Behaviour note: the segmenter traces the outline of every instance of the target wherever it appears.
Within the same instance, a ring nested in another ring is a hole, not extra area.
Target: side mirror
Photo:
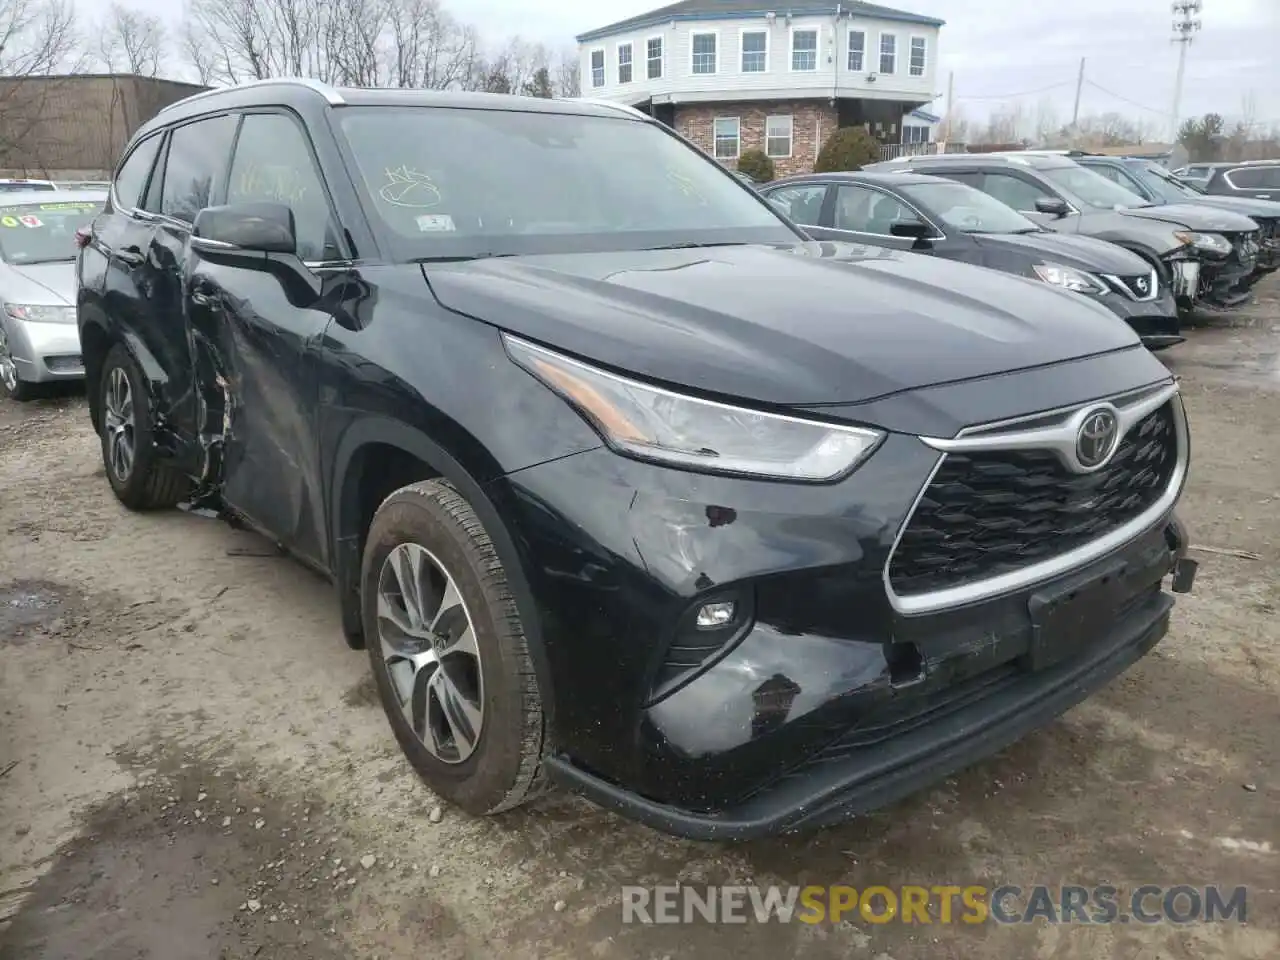
[[[1035,208],[1037,212],[1059,218],[1067,216],[1070,212],[1070,208],[1066,201],[1057,197],[1039,197],[1035,203]]]
[[[896,221],[890,225],[890,234],[895,237],[911,238],[915,241],[913,245],[913,249],[929,249],[932,245],[931,241],[934,235],[932,227],[928,224],[921,221]]]
[[[203,252],[229,254],[239,251],[257,254],[297,254],[296,227],[292,210],[287,205],[270,202],[251,202],[218,207],[205,208],[197,216],[194,223],[191,241],[193,247]]]
[[[280,280],[291,303],[300,306],[311,306],[324,294],[324,281],[298,258],[296,227],[293,212],[287,205],[271,202],[245,202],[226,206],[205,208],[196,216],[190,241],[191,247],[208,260],[272,273]]]

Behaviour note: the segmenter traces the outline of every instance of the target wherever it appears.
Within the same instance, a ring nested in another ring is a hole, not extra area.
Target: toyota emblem
[[[1118,423],[1115,413],[1107,408],[1099,408],[1089,412],[1084,418],[1078,431],[1075,446],[1076,459],[1083,469],[1092,469],[1100,466],[1107,461],[1116,448],[1118,439]]]

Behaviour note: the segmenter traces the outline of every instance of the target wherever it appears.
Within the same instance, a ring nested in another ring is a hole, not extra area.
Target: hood
[[[1011,248],[1043,256],[1046,262],[1058,263],[1091,272],[1123,276],[1145,275],[1151,271],[1151,266],[1135,254],[1112,243],[1086,236],[1047,232],[1043,233],[971,235],[980,247]]]
[[[1191,204],[1208,206],[1225,210],[1255,219],[1280,219],[1280,202],[1248,198],[1213,195],[1206,195],[1186,202]]]
[[[12,303],[69,306],[76,304],[75,261],[25,265],[6,264],[0,284],[0,298]]]
[[[1102,306],[1047,284],[939,258],[843,243],[814,242],[774,246],[749,245],[691,249],[524,256],[423,265],[430,288],[444,307],[599,364],[645,378],[707,393],[784,406],[854,403],[922,386],[988,376],[1138,346],[1136,335]]]
[[[1126,209],[1117,212],[1124,216],[1164,222],[1179,225],[1193,231],[1222,232],[1249,232],[1257,229],[1256,224],[1247,217],[1239,214],[1194,203],[1178,203]]]

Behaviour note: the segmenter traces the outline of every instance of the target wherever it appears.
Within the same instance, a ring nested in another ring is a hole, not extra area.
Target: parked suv
[[[1039,226],[991,196],[962,183],[911,172],[895,173],[858,172],[799,175],[772,182],[759,190],[813,238],[871,243],[979,265],[1057,285],[1097,300],[1130,325],[1149,349],[1158,350],[1181,343],[1178,312],[1171,290],[1161,281],[1158,270],[1139,256],[1116,245],[1087,237],[1061,235]],[[1064,328],[1060,334],[1069,337],[1073,331]]]
[[[640,112],[611,105],[478,94],[334,89],[299,81],[273,81],[199,94],[163,110],[135,134],[80,258],[79,316],[92,416],[113,491],[131,509],[198,503],[255,528],[334,580],[349,642],[365,646],[392,731],[433,790],[476,815],[510,809],[553,780],[662,829],[693,837],[742,837],[828,823],[891,800],[1010,742],[1085,697],[1149,651],[1167,631],[1174,590],[1189,588],[1194,572],[1174,509],[1188,471],[1189,439],[1177,381],[1105,307],[1041,282],[886,249],[812,241],[712,159]]]
[[[1244,162],[1237,164],[1217,166],[1203,185],[1207,194],[1270,200],[1280,200],[1280,159]]]
[[[1072,157],[1078,164],[1096,172],[1154,204],[1192,204],[1224,209],[1249,217],[1259,226],[1259,251],[1255,271],[1248,281],[1250,285],[1261,276],[1280,267],[1280,202],[1242,197],[1205,194],[1201,188],[1179,178],[1155,162],[1143,158],[1118,157],[1072,153]]]
[[[939,175],[977,187],[1055,231],[1096,237],[1130,249],[1160,269],[1162,276],[1172,284],[1180,306],[1188,310],[1202,300],[1217,307],[1237,305],[1248,297],[1234,289],[1255,270],[1259,228],[1250,218],[1227,212],[1183,205],[1156,206],[1061,155],[1022,152],[907,157],[868,166],[867,170],[904,170]]]

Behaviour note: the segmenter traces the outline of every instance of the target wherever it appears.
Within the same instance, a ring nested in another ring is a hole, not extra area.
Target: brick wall
[[[837,111],[821,101],[771,101],[767,102],[731,102],[678,106],[675,111],[675,129],[710,154],[714,155],[713,123],[717,117],[737,117],[740,121],[740,152],[754,149],[765,150],[765,122],[767,116],[792,115],[792,149],[790,158],[773,157],[776,176],[811,172],[820,144],[837,128]],[[736,167],[736,160],[722,160],[728,167]]]

